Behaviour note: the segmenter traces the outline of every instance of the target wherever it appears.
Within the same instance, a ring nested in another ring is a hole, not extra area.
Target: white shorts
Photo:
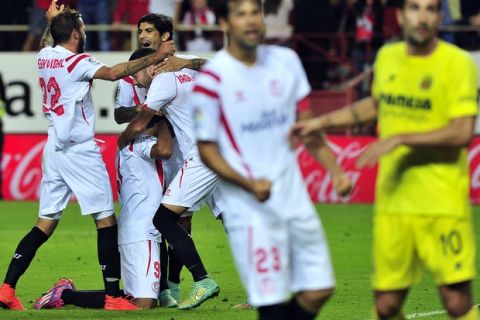
[[[185,161],[183,167],[179,170],[174,178],[167,188],[162,199],[162,203],[194,209],[188,211],[193,211],[203,205],[207,199],[211,196],[218,182],[218,176],[205,166],[198,157],[192,157],[187,161]]]
[[[146,240],[127,244],[119,245],[119,249],[121,258],[121,275],[125,293],[135,298],[148,298],[157,299],[159,294],[160,268],[160,245],[158,241]]]
[[[85,142],[69,146],[64,149],[56,152],[53,139],[49,139],[46,144],[43,152],[42,171],[42,179],[40,189],[40,196],[39,217],[43,217],[47,219],[60,219],[61,213],[65,208],[72,194],[75,195],[80,206],[82,215],[93,214],[98,214],[94,217],[98,220],[110,216],[114,214],[114,209],[111,185],[109,181],[109,177],[99,149],[94,140],[90,140]]]
[[[255,218],[247,225],[234,227],[227,231],[235,262],[243,284],[247,292],[249,302],[254,306],[263,306],[281,303],[288,301],[292,293],[309,290],[318,290],[331,288],[335,286],[334,276],[328,248],[320,221],[313,211],[299,216],[295,219],[275,222],[267,219]]]

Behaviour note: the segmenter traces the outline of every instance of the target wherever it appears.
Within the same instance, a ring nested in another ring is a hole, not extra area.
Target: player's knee
[[[190,234],[191,234],[192,230],[192,216],[187,216],[189,217],[180,217],[180,219],[178,221],[181,226]]]
[[[162,204],[157,211],[152,221],[157,230],[158,230],[164,235],[170,229],[170,225],[177,222],[179,218],[179,215],[172,211],[167,208]]]
[[[105,228],[113,226],[117,224],[116,218],[114,212],[115,211],[110,211],[106,212],[103,212],[92,214],[92,216],[95,222],[97,229]]]
[[[136,306],[143,309],[150,309],[155,307],[156,305],[156,300],[151,298],[137,298],[131,301]]]
[[[318,312],[323,305],[331,298],[334,292],[333,288],[328,289],[320,290],[305,291],[298,294],[297,298],[301,305],[305,306],[309,311],[314,312]]]

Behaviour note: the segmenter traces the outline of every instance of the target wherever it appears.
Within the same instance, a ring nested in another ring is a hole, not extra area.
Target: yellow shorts
[[[409,288],[420,280],[423,267],[431,272],[437,285],[446,285],[471,280],[475,277],[475,241],[473,224],[470,218],[421,216],[417,215],[400,215],[376,214],[374,220],[373,262],[374,268],[372,283],[374,290],[389,291]]]

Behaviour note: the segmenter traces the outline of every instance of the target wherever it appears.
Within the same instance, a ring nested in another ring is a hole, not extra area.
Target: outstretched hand
[[[372,144],[368,147],[365,150],[358,159],[356,163],[357,167],[361,169],[367,166],[370,167],[376,164],[381,156],[390,152],[401,144],[400,138],[398,136],[394,136],[383,140],[380,140]]]
[[[338,196],[344,197],[348,196],[352,191],[353,187],[353,184],[351,180],[348,175],[344,173],[344,174],[333,176],[332,179],[333,185],[336,192]]]
[[[176,49],[175,45],[173,41],[174,40],[170,40],[162,43],[160,47],[157,49],[156,54],[159,60],[159,61],[163,61],[166,58],[171,56],[175,53]]]
[[[176,57],[174,56],[170,56],[163,61],[155,65],[154,66],[154,75],[161,74],[159,73],[173,72],[178,71],[187,67],[188,65],[188,60],[181,58]]]
[[[45,16],[49,24],[52,20],[52,19],[64,10],[65,6],[64,4],[57,6],[57,1],[59,0],[52,0],[52,1],[46,13],[45,12]]]

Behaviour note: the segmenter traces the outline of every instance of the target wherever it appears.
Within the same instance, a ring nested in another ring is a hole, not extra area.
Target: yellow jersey
[[[393,135],[430,132],[447,126],[452,118],[477,115],[477,83],[476,66],[468,53],[443,41],[439,41],[434,51],[428,56],[408,56],[406,43],[402,42],[386,45],[379,52],[375,61],[372,94],[378,103],[378,122],[380,138],[387,138]],[[458,152],[450,148],[415,148],[402,146],[383,156],[380,160],[376,186],[376,213],[389,214],[415,214],[465,216],[470,213],[469,196],[469,169],[466,148],[459,148]]]

